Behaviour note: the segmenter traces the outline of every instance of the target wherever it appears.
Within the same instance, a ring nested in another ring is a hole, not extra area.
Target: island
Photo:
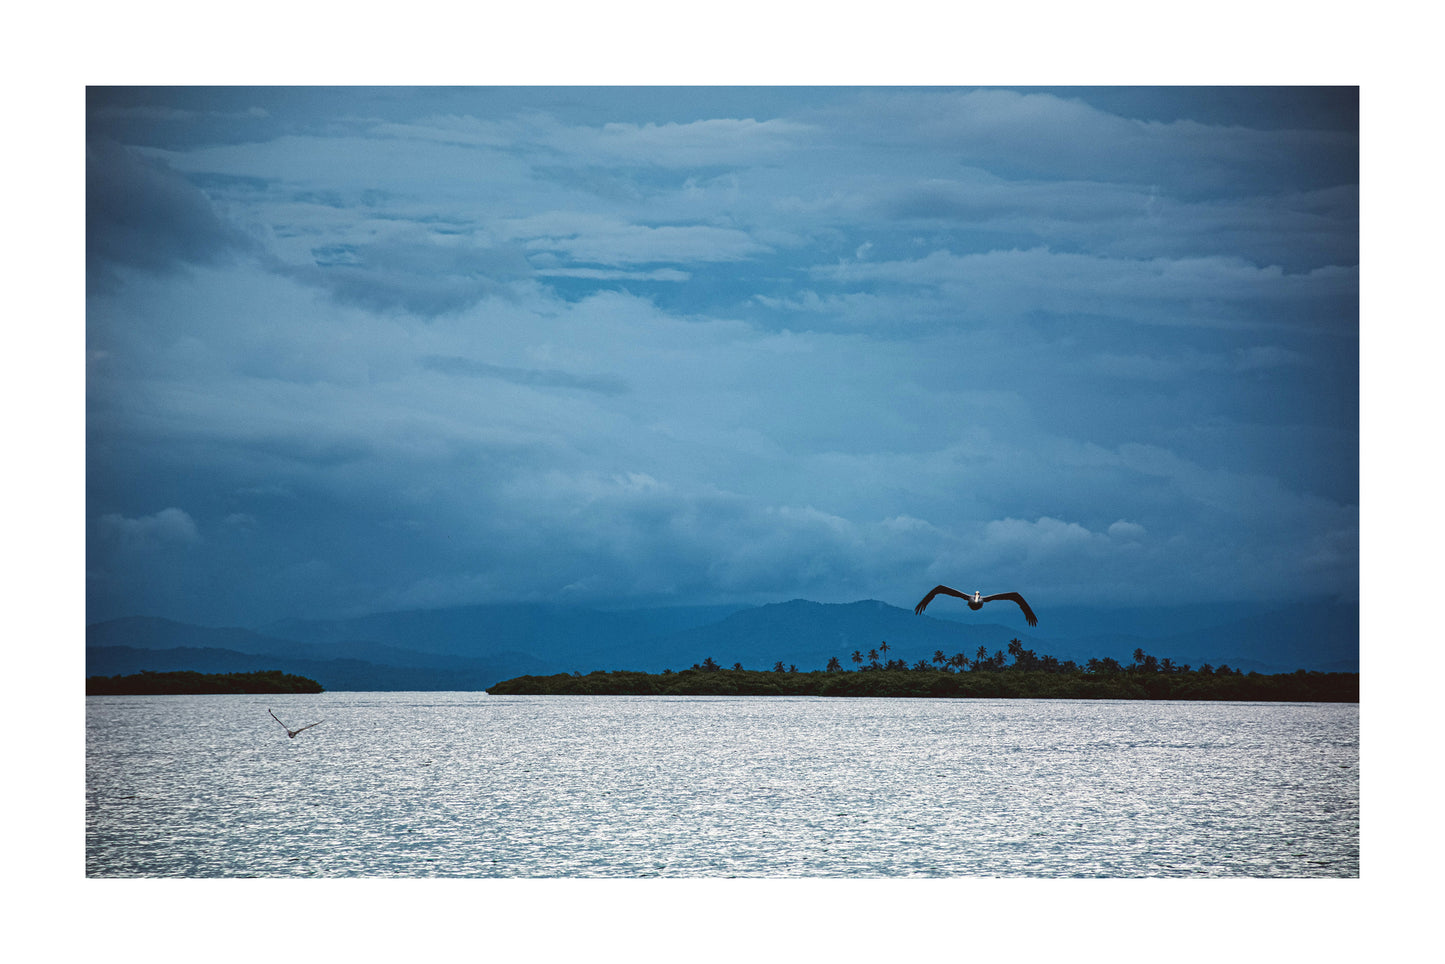
[[[1117,671],[1019,669],[1014,667],[956,672],[934,668],[891,668],[819,671],[725,669],[699,666],[677,672],[597,671],[591,673],[517,677],[499,682],[486,690],[491,695],[795,696],[848,697],[991,698],[1317,702],[1359,702],[1359,673],[1304,671],[1269,675],[1228,670],[1184,669],[1168,672],[1119,667]]]
[[[126,676],[94,676],[86,678],[86,695],[179,695],[320,693],[325,690],[317,681],[301,676],[270,670],[257,672],[208,674],[191,671],[157,672],[148,671]]]

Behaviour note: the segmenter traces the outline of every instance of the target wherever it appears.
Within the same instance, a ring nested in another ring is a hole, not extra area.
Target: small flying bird
[[[268,713],[287,730],[288,737],[294,739],[299,733],[324,721],[318,721],[303,726],[297,729],[293,730],[277,718],[273,712],[268,709]]]
[[[915,614],[921,614],[936,595],[942,593],[964,599],[971,610],[980,610],[984,603],[996,600],[1011,600],[1017,603],[1022,610],[1030,626],[1037,626],[1037,619],[1034,613],[1022,596],[1016,592],[999,593],[983,596],[980,590],[971,595],[940,584],[930,591],[918,604],[915,609]]]

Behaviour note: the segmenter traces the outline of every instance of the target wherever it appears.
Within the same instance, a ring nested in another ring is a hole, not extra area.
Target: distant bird
[[[285,723],[279,720],[272,711],[268,709],[268,713],[287,730],[288,737],[294,739],[299,733],[324,721],[324,720],[308,724],[294,730],[290,729]]]
[[[1011,600],[1017,603],[1022,610],[1030,626],[1037,626],[1037,619],[1034,613],[1022,596],[1016,592],[1000,593],[984,596],[978,591],[971,595],[953,589],[943,585],[939,585],[929,592],[916,606],[915,613],[920,615],[937,594],[942,593],[964,599],[971,610],[980,610],[984,603],[996,600]]]

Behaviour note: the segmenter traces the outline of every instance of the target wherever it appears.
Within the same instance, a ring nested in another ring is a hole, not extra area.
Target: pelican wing
[[[936,595],[941,593],[965,599],[971,598],[968,594],[964,593],[943,585],[938,585],[928,593],[917,605],[915,609],[915,614],[921,614]]]
[[[1005,592],[982,597],[983,602],[998,600],[1011,600],[1017,603],[1022,610],[1029,625],[1037,626],[1037,619],[1034,613],[1022,596],[1016,592]]]
[[[322,720],[301,727],[294,731],[293,735],[294,737],[294,733],[299,733],[322,722],[326,722]]]
[[[268,712],[272,717],[274,719],[289,733],[291,732],[289,727],[277,717],[275,717],[274,712],[270,711],[268,707]]]

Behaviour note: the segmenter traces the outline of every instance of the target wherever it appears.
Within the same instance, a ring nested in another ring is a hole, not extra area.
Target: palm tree
[[[886,661],[887,652],[889,648],[888,644],[886,640],[881,642],[879,649],[880,649],[883,657]]]
[[[879,668],[879,654],[877,649],[871,649],[868,654],[871,666],[874,668]]]
[[[825,669],[827,672],[832,673],[841,671],[841,664],[836,656],[831,656]]]
[[[743,666],[740,661],[735,662],[732,668],[735,671],[743,671]]]
[[[941,649],[935,651],[932,661],[942,667],[947,667],[950,663],[949,659]]]
[[[851,660],[857,664],[861,665],[863,661],[863,656],[859,650],[855,650],[851,656]]]
[[[964,671],[970,664],[968,657],[961,653],[957,653],[948,660],[949,665],[956,667],[958,672]]]

